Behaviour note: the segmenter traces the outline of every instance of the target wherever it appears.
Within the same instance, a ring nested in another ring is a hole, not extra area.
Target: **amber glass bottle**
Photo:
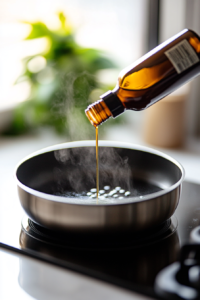
[[[99,125],[110,117],[115,117],[122,113],[127,109],[137,111],[145,109],[158,101],[200,73],[200,37],[193,31],[185,29],[165,42],[156,47],[134,63],[120,72],[117,84],[113,91],[109,91],[101,96],[98,101],[88,106],[85,112],[89,120],[95,127]]]

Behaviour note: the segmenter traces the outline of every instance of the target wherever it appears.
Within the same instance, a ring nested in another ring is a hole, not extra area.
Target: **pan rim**
[[[160,197],[176,189],[183,182],[185,175],[185,171],[183,167],[177,160],[166,154],[158,150],[149,147],[136,144],[116,141],[99,140],[99,147],[105,147],[122,148],[141,151],[157,155],[171,162],[178,167],[181,173],[180,179],[174,184],[160,191],[146,195],[144,195],[141,199],[140,196],[127,198],[126,201],[119,201],[119,199],[117,203],[111,203],[107,202],[103,203],[98,202],[98,206],[111,206],[124,205],[151,200],[155,198]],[[18,186],[23,190],[34,196],[41,198],[45,200],[63,203],[67,205],[92,206],[97,206],[97,203],[89,203],[85,202],[77,201],[73,198],[67,198],[63,196],[58,196],[44,193],[33,189],[23,184],[17,177],[17,171],[20,166],[27,160],[44,153],[64,149],[70,148],[87,147],[95,147],[96,140],[83,140],[81,141],[68,142],[54,145],[40,149],[27,156],[19,162],[15,168],[14,177],[16,181]]]

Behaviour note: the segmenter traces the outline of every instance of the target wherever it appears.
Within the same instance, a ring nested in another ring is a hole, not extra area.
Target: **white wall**
[[[179,32],[183,29],[185,28],[185,11],[186,5],[185,0],[161,0],[160,14],[160,32],[159,37],[160,43],[163,42],[174,35]]]
[[[175,34],[181,31],[182,29],[187,28],[194,30],[196,33],[200,34],[200,19],[199,15],[200,11],[200,0],[161,0],[161,5],[160,28],[160,42],[164,41]],[[186,123],[187,131],[188,135],[200,135],[200,77],[198,77],[191,81],[190,87],[190,91],[187,103],[187,110]]]

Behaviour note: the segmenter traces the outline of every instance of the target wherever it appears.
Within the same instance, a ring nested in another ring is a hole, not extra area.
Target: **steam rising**
[[[84,148],[85,147],[81,148],[64,149],[53,152],[57,161],[59,161],[62,165],[67,167],[60,171],[56,169],[56,180],[58,175],[59,179],[60,189],[61,187],[62,191],[68,181],[69,184],[69,188],[76,192],[82,192],[87,190],[87,185],[90,184],[95,187],[96,178],[95,175],[95,159],[94,161],[95,153],[94,148],[90,147]]]
[[[54,100],[51,110],[52,114],[55,118],[64,122],[68,137],[70,137],[72,140],[88,138],[91,131],[93,132],[92,127],[89,123],[85,115],[85,110],[88,104],[88,99],[90,93],[94,87],[94,76],[86,72],[81,72],[78,76],[73,73],[74,72],[70,72],[65,75],[60,83],[60,92],[55,96],[57,96]]]
[[[125,189],[126,189],[130,190],[131,186],[131,172],[130,167],[128,163],[128,157],[124,157],[119,154],[120,149],[105,147],[100,147],[99,152],[99,158],[100,162],[99,166],[100,170],[100,175],[104,178],[108,178],[109,182],[106,183],[114,187],[117,186],[121,186]]]
[[[96,186],[96,168],[95,151],[95,147],[83,147],[81,148],[64,149],[55,151],[54,153],[56,160],[65,168],[58,170],[56,169],[55,173],[56,179],[59,185],[60,192],[64,192],[64,189],[66,189],[66,182],[68,182],[72,190],[78,193],[79,192],[88,191]],[[128,164],[128,158],[120,156],[119,151],[121,149],[106,147],[99,147],[99,164],[100,184],[100,188],[106,184],[112,187],[121,186],[122,188],[130,190],[131,186],[131,172],[130,168]]]

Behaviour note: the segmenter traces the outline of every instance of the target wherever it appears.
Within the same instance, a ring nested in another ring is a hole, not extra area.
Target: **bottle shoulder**
[[[185,29],[179,33],[155,48],[131,65],[124,69],[120,72],[117,85],[112,92],[118,101],[114,101],[115,97],[112,96],[111,104],[103,94],[102,99],[103,103],[96,103],[85,112],[90,120],[96,119],[94,125],[100,124],[110,116],[114,117],[127,109],[134,110],[143,110],[160,100],[196,76],[200,73],[200,38],[193,30]],[[120,107],[120,111],[118,111],[118,107]]]
[[[124,89],[131,90],[140,90],[146,89],[154,85],[165,78],[173,74],[180,73],[199,61],[200,57],[200,40],[198,36],[192,31],[187,29],[155,48],[133,64],[121,71],[119,75],[118,82],[119,87]]]

